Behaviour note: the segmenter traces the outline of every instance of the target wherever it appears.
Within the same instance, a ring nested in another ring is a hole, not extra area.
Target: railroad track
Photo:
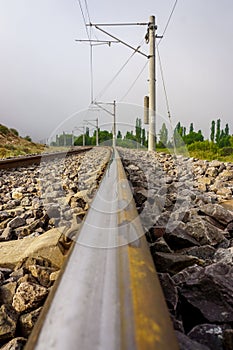
[[[179,349],[167,308],[150,253],[136,209],[132,194],[118,153],[114,151],[99,188],[88,212],[80,231],[76,234],[75,239],[59,278],[53,288],[48,298],[36,325],[24,350],[65,349],[73,350],[78,348],[86,350],[93,349],[147,349],[174,350]]]
[[[84,152],[89,150],[93,147],[74,147],[67,150],[68,151],[63,151],[51,153],[46,153],[35,155],[22,156],[13,158],[1,159],[0,162],[0,169],[6,169],[22,167],[32,165],[38,165],[40,164],[42,160],[47,162],[51,161],[55,159],[63,158],[72,154],[76,154]]]

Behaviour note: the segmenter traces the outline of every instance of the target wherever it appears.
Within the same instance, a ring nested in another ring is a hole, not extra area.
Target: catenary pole
[[[149,132],[148,147],[148,151],[152,151],[155,150],[155,137],[156,133],[155,126],[156,113],[155,96],[156,93],[155,88],[156,81],[155,62],[155,41],[156,35],[155,16],[150,16],[149,23],[149,78]]]

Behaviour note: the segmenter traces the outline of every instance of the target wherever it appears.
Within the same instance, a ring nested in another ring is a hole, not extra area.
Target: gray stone
[[[225,327],[215,324],[202,324],[196,326],[188,333],[188,337],[189,337],[193,340],[197,341],[204,345],[208,346],[211,350],[223,350],[223,331]]]
[[[171,249],[175,250],[179,250],[180,249],[194,246],[198,246],[200,245],[198,241],[185,232],[181,227],[177,226],[172,232],[166,232],[164,236],[165,241],[167,242]]]
[[[178,341],[180,350],[210,350],[210,348],[193,340],[192,340],[184,334],[178,331],[175,331]]]
[[[15,229],[21,226],[24,226],[26,223],[25,219],[22,218],[18,216],[16,217],[10,221],[9,220],[8,226],[13,229]]]
[[[221,230],[216,227],[210,223],[200,218],[196,218],[198,219],[194,219],[187,223],[185,228],[188,234],[189,234],[195,239],[202,245],[215,245],[219,243],[225,239],[224,235],[224,231]]]
[[[22,282],[17,289],[16,293],[14,296],[12,305],[15,309],[16,311],[21,313],[28,310],[38,307],[42,301],[46,298],[48,292],[47,288],[40,286],[36,284],[27,282]]]
[[[217,263],[206,267],[199,271],[197,269],[196,273],[190,274],[183,284],[180,291],[181,295],[187,300],[187,302],[200,311],[201,313],[208,321],[222,323],[233,322],[233,282],[232,278],[233,272],[233,267],[228,265]]]
[[[153,256],[156,268],[158,272],[167,272],[173,275],[191,265],[198,264],[203,264],[203,262],[196,257],[192,256],[184,255],[176,253],[171,254],[159,252],[156,252]]]
[[[208,204],[203,206],[199,209],[199,213],[207,215],[225,225],[227,225],[231,222],[233,221],[233,213],[228,210],[227,210],[220,205],[216,204],[215,205],[211,204]]]
[[[196,247],[192,247],[184,250],[184,252],[185,254],[195,256],[199,258],[199,259],[208,260],[212,260],[214,257],[214,253],[215,255],[216,250],[215,248],[209,245],[203,245],[205,246]]]
[[[156,253],[157,252],[172,253],[172,251],[166,242],[163,237],[161,237],[157,239],[154,243],[150,244],[150,248],[152,255]]]
[[[214,256],[214,261],[216,262],[220,262],[224,264],[228,264],[233,265],[233,247],[231,247],[227,249],[221,248],[219,248],[216,252]]]

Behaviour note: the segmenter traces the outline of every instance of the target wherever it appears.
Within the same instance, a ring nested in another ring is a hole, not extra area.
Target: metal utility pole
[[[150,16],[149,23],[149,29],[148,27],[149,33],[149,46],[150,44],[149,51],[149,130],[148,147],[148,151],[152,151],[155,150],[155,138],[156,132],[155,128],[156,108],[155,102],[156,94],[155,84],[156,82],[155,59],[155,45],[156,31],[157,27],[155,25],[155,16]]]
[[[116,102],[114,99],[113,104],[113,119],[114,117],[113,122],[113,148],[117,147],[116,146]]]

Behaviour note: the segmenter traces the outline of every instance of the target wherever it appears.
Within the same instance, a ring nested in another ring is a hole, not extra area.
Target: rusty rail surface
[[[25,350],[42,350],[47,349],[62,350],[66,349],[73,350],[79,349],[124,350],[142,349],[149,350],[178,350],[179,348],[164,298],[134,201],[118,152],[114,151],[102,181],[81,228],[77,235],[74,243],[59,278],[48,298],[37,323],[27,343]]]
[[[64,156],[73,154],[80,153],[90,150],[92,147],[73,147],[64,151],[49,153],[44,153],[36,155],[21,156],[13,158],[1,159],[0,160],[0,169],[6,169],[15,168],[33,165],[39,165],[41,162],[41,160],[51,161],[58,158],[64,158]]]

